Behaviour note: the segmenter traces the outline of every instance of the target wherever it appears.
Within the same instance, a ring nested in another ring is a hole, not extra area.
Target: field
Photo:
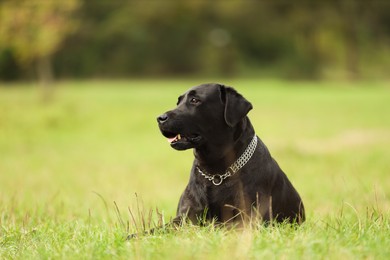
[[[0,90],[0,259],[233,259],[388,259],[390,252],[390,82],[292,82],[268,80],[229,80],[224,83],[233,86],[253,103],[254,109],[248,114],[257,132],[301,195],[307,211],[307,222],[298,228],[283,225],[267,227],[259,225],[237,230],[228,230],[223,228],[186,226],[175,232],[167,231],[126,241],[126,235],[165,221],[174,216],[178,200],[187,182],[192,158],[192,151],[179,152],[172,149],[158,131],[156,116],[174,107],[178,95],[201,80],[82,81],[57,83],[53,102],[45,103],[40,101],[38,88],[29,84],[1,85]]]

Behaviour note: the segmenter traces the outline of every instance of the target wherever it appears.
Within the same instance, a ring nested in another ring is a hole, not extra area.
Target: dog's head
[[[179,150],[184,150],[192,148],[199,148],[207,144],[211,144],[216,145],[225,143],[232,139],[237,125],[245,118],[248,112],[252,109],[252,105],[241,95],[234,90],[233,88],[218,84],[204,84],[192,88],[178,98],[177,107],[159,116],[157,119],[162,134],[166,137],[173,148]]]

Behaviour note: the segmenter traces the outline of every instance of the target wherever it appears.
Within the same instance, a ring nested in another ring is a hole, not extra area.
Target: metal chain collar
[[[255,134],[252,140],[242,155],[228,168],[224,174],[215,174],[213,175],[209,174],[204,170],[202,171],[198,166],[196,167],[200,174],[217,186],[221,184],[227,178],[233,175],[247,163],[251,158],[252,157],[257,146],[257,142],[258,140],[256,134]]]

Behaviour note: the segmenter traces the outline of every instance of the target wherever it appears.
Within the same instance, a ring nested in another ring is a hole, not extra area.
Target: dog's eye
[[[197,104],[201,101],[198,99],[193,97],[191,98],[190,99],[190,103],[193,104]]]

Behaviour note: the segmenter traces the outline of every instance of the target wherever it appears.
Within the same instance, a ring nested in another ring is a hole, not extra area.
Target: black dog
[[[267,148],[256,135],[247,114],[252,109],[252,105],[243,96],[236,92],[233,88],[218,84],[204,84],[191,89],[179,97],[176,108],[163,114],[157,118],[161,132],[166,137],[174,149],[181,150],[193,148],[195,157],[192,168],[189,182],[180,199],[177,211],[177,216],[174,221],[179,222],[186,218],[196,224],[201,217],[221,223],[241,223],[254,217],[260,217],[263,222],[277,221],[276,222],[302,223],[305,219],[304,207],[301,198],[277,163],[271,156]]]

